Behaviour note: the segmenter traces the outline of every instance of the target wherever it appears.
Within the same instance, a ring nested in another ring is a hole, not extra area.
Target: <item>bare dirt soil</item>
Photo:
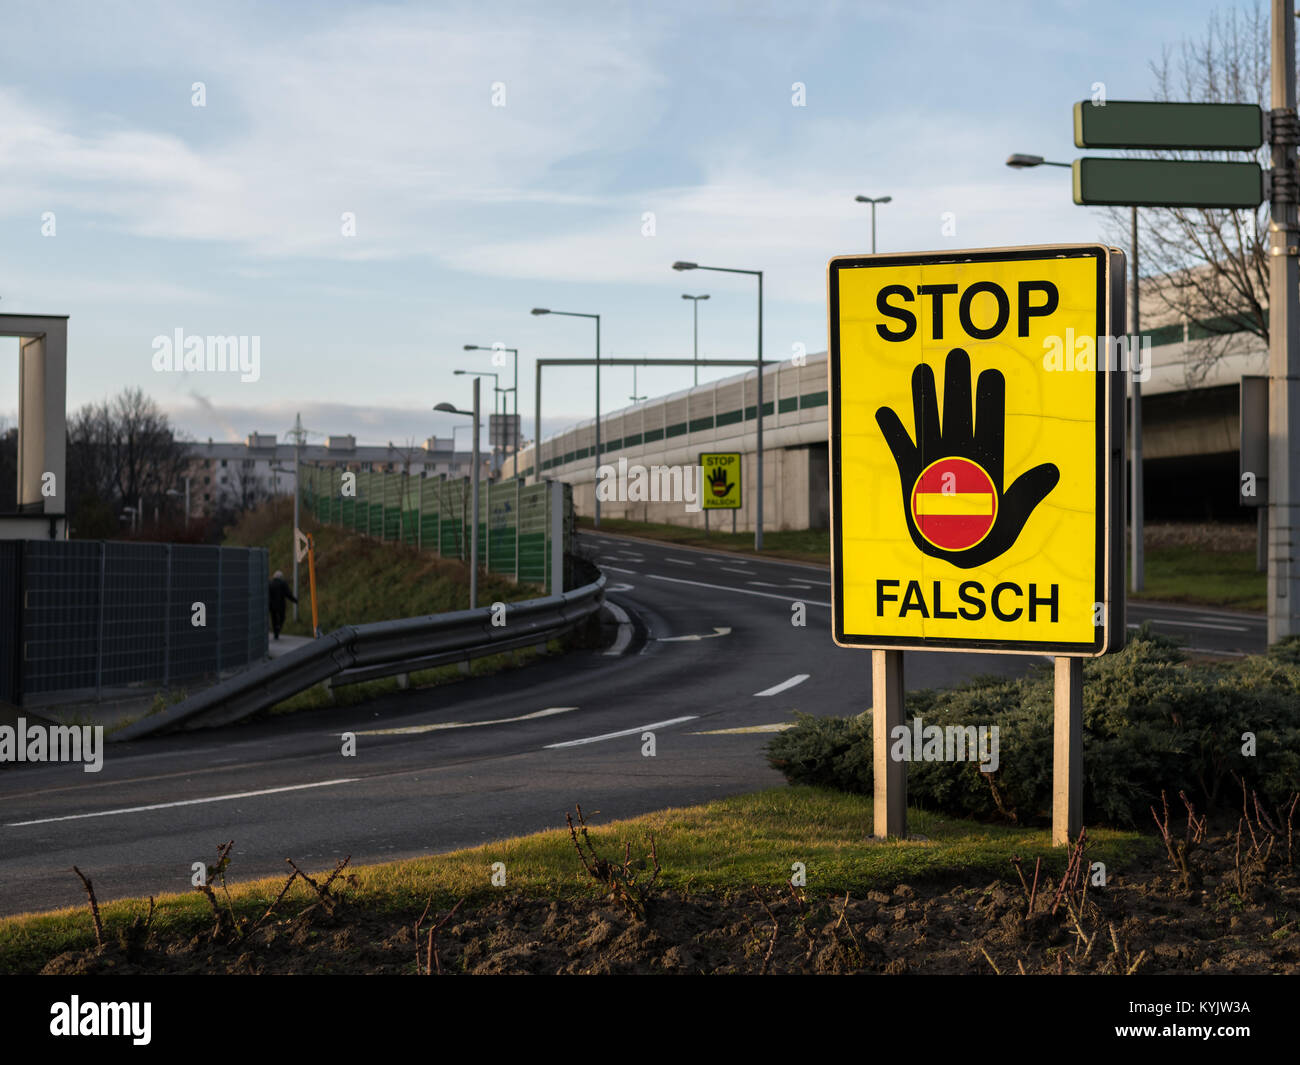
[[[388,973],[500,974],[747,973],[1300,973],[1300,881],[1285,834],[1257,848],[1246,825],[1189,845],[1179,832],[1171,837],[1174,858],[1155,852],[1096,887],[1087,854],[1074,854],[1063,877],[1022,862],[1007,880],[991,883],[917,882],[846,899],[793,888],[742,891],[730,896],[670,893],[636,886],[632,894],[615,890],[605,899],[550,900],[515,895],[467,901],[454,913],[369,914],[343,889],[297,914],[285,914],[242,934],[227,925],[184,939],[145,934],[104,946],[61,954],[44,965],[43,973]],[[1177,869],[1178,854],[1185,855],[1186,874]],[[433,941],[428,931],[445,918]]]

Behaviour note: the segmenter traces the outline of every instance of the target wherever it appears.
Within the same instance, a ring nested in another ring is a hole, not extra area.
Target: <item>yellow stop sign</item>
[[[1098,655],[1123,644],[1123,388],[1129,342],[1116,343],[1123,330],[1123,254],[1096,244],[835,258],[828,267],[831,484],[834,639],[847,646]]]

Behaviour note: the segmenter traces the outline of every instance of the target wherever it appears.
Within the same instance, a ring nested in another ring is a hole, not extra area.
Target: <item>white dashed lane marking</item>
[[[241,799],[355,782],[361,778],[341,778],[325,781],[193,799],[69,815],[19,822],[10,823],[5,827],[20,827],[64,821],[142,812]]]
[[[640,733],[644,731],[667,727],[697,719],[698,715],[689,715],[601,735],[546,745],[545,749],[553,749],[566,748],[589,744]]]
[[[660,575],[646,575],[652,579],[684,584],[738,594],[775,599],[788,603],[792,602],[792,593],[780,594],[720,585],[680,578],[676,578]],[[799,600],[806,605],[823,607],[830,610],[831,604],[826,602],[806,600]]]

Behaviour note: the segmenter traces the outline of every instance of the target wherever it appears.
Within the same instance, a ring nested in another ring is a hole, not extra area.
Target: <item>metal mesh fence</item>
[[[267,552],[263,549],[76,541],[14,541],[0,549],[0,610],[6,619],[0,652],[9,666],[0,665],[0,697],[17,704],[46,693],[95,693],[141,685],[166,685],[190,681],[262,659],[267,651]]]
[[[468,478],[448,479],[445,475],[423,478],[399,473],[355,472],[345,485],[342,469],[304,465],[300,469],[302,500],[320,521],[384,540],[399,542],[451,558],[469,559],[469,529],[472,522],[471,482]],[[526,485],[513,480],[480,484],[479,559],[485,570],[550,587],[549,517],[549,484]],[[564,485],[566,554],[572,538],[572,486]]]
[[[0,698],[12,702],[18,675],[20,647],[19,629],[21,602],[21,541],[0,541],[0,609],[5,613],[0,618]]]

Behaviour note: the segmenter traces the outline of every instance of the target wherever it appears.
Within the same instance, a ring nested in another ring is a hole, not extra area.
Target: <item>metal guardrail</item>
[[[519,647],[541,643],[572,630],[602,608],[606,578],[600,574],[593,582],[563,594],[506,604],[505,625],[492,625],[492,607],[343,627],[271,661],[265,662],[112,733],[110,740],[124,741],[178,728],[214,727],[240,720],[330,678],[333,684],[354,683],[490,655]]]

